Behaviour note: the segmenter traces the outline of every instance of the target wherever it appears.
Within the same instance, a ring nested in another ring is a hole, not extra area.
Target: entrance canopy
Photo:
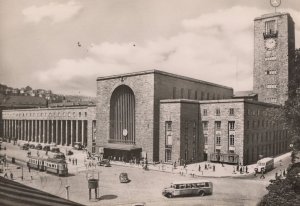
[[[109,144],[105,144],[104,146],[101,146],[105,149],[118,150],[129,151],[138,150],[142,150],[142,148],[138,147],[134,146],[136,145],[125,144],[121,144],[107,143]]]

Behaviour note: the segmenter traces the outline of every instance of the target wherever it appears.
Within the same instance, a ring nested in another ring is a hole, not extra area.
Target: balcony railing
[[[278,31],[274,32],[265,32],[263,33],[264,39],[273,38],[277,38],[278,36]]]
[[[130,144],[135,144],[135,142],[130,140],[121,140],[109,139],[108,142],[111,143],[115,143]]]

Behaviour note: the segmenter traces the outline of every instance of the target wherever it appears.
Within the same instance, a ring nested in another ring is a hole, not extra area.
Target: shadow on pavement
[[[98,198],[100,200],[108,200],[115,199],[119,196],[113,195],[104,195]]]

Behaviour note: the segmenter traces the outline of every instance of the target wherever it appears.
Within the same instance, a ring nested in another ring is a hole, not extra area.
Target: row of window
[[[235,108],[229,108],[229,115],[233,116],[235,114],[234,109]],[[215,111],[215,115],[218,116],[222,115],[221,114],[220,108],[217,108]],[[208,110],[207,109],[203,109],[203,116],[207,116],[208,114]]]
[[[229,144],[230,146],[234,146],[235,139],[234,135],[230,134],[232,135],[229,135]],[[215,144],[219,146],[221,145],[221,136],[217,135],[219,136],[216,136],[216,140]],[[205,143],[206,145],[207,143],[207,139]]]
[[[276,89],[277,87],[277,85],[275,84],[267,84],[266,87],[268,89]]]
[[[250,125],[250,120],[247,120],[246,127],[246,129],[250,129],[250,127],[251,125],[251,129],[266,128],[278,126],[278,122],[275,123],[274,121],[270,120],[266,120],[262,119],[264,120],[252,120],[252,124]]]
[[[223,98],[224,99],[226,98],[224,94],[222,98],[220,94],[218,94],[212,93],[212,94],[201,91],[200,95],[198,95],[198,91],[194,91],[190,89],[187,90],[187,95],[185,95],[185,89],[183,88],[180,89],[180,95],[178,95],[177,88],[175,87],[173,87],[173,99],[181,98],[182,99],[184,98],[198,100],[215,100]]]
[[[277,71],[275,70],[266,70],[265,73],[267,75],[277,75]]]
[[[230,131],[234,131],[235,129],[235,121],[228,121],[228,128]],[[215,128],[216,130],[220,130],[221,128],[221,121],[215,121]],[[202,121],[203,130],[208,130],[208,126],[209,122],[207,121]]]
[[[7,116],[15,116],[19,117],[24,116],[22,117],[26,116],[35,117],[35,116],[39,117],[48,116],[56,116],[54,115],[61,116],[66,116],[71,117],[71,115],[75,117],[76,116],[76,112],[70,113],[72,112],[64,112],[60,113],[60,112],[55,113],[57,112],[54,112],[50,113],[18,113],[14,115],[14,113],[7,114],[9,115]],[[86,118],[87,116],[87,112],[78,112],[78,116],[81,117],[83,114]]]
[[[263,143],[267,142],[272,141],[276,142],[286,140],[287,136],[287,130],[281,130],[279,131],[268,131],[264,133],[258,134],[260,133],[254,134],[253,135],[252,133],[251,138],[248,138],[251,136],[249,135],[246,135],[245,141],[246,139],[246,144],[251,143],[255,143],[255,139],[256,141],[256,143]]]

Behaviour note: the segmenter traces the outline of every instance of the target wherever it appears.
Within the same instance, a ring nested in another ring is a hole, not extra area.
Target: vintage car
[[[98,166],[110,167],[111,165],[109,160],[108,159],[104,159],[102,161],[101,159],[98,163],[97,162]]]
[[[124,172],[120,173],[119,177],[120,183],[126,183],[130,182],[129,177],[128,179],[128,174]]]

